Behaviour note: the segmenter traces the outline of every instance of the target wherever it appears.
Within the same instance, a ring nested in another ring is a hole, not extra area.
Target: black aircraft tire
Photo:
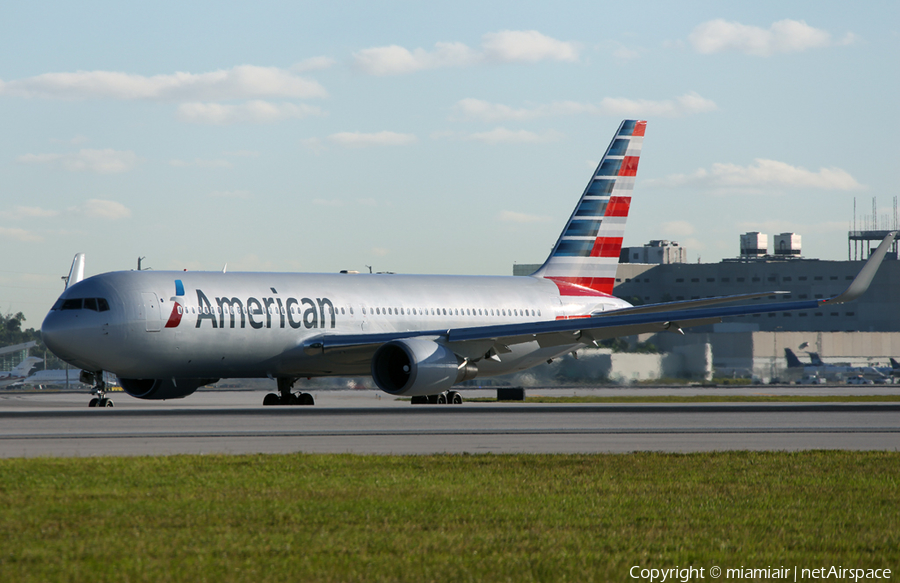
[[[454,404],[462,404],[463,401],[461,395],[457,392],[454,391],[449,394],[450,399],[448,399],[449,403]]]
[[[269,393],[264,397],[263,404],[264,406],[279,405],[280,403],[280,397],[273,393]]]
[[[88,406],[92,408],[98,406],[99,399],[97,398],[92,398],[90,401]]]
[[[310,406],[315,405],[314,399],[312,395],[308,393],[300,393],[299,398],[299,405]]]

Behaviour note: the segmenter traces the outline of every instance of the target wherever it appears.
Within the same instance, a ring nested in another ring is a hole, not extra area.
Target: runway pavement
[[[484,403],[414,406],[377,391],[323,391],[316,393],[316,407],[261,407],[262,391],[203,391],[183,400],[160,402],[142,401],[117,393],[115,409],[88,409],[86,394],[67,393],[0,394],[0,457],[41,456],[149,455],[189,453],[232,453],[345,452],[375,454],[425,454],[442,452],[499,453],[517,452],[550,453],[654,451],[683,452],[721,450],[789,450],[812,449],[890,450],[900,449],[900,403],[784,403],[559,405]],[[897,387],[818,387],[811,389],[750,387],[743,389],[718,389],[728,394],[790,392],[837,394],[897,394]],[[648,394],[712,390],[694,389],[578,389],[573,392],[632,391]],[[544,394],[572,394],[565,390]]]

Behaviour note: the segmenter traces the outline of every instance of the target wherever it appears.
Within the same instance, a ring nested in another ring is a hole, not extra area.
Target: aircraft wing
[[[323,335],[309,340],[301,348],[307,355],[343,353],[348,358],[368,359],[380,345],[393,340],[415,337],[429,337],[445,345],[459,355],[473,360],[481,357],[498,358],[513,344],[536,341],[543,347],[577,344],[594,345],[600,340],[643,333],[667,331],[681,332],[683,328],[720,322],[722,318],[744,315],[820,308],[825,305],[833,305],[855,300],[866,291],[897,232],[888,234],[847,289],[833,298],[752,305],[723,306],[719,304],[784,292],[768,292],[764,294],[751,294],[647,306],[640,306],[583,317],[562,320],[474,327],[362,335]]]

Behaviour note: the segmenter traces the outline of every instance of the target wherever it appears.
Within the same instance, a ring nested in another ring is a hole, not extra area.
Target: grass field
[[[895,569],[900,568],[899,453],[869,452],[736,453],[709,454],[368,456],[332,455],[178,456],[170,457],[0,460],[0,581],[628,581],[630,567],[739,567],[849,565]]]

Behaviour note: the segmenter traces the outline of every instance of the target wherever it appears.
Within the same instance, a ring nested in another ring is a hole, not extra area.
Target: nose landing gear
[[[291,392],[293,386],[297,379],[295,378],[284,378],[280,377],[276,379],[278,388],[280,394],[270,393],[266,395],[263,401],[263,406],[278,405],[314,405],[315,401],[311,394],[301,392],[296,394]]]
[[[86,371],[82,371],[80,381],[89,384],[94,384],[90,394],[97,395],[89,401],[89,407],[96,407],[111,408],[115,406],[112,400],[106,397],[106,384],[103,377],[103,372],[90,373]]]

